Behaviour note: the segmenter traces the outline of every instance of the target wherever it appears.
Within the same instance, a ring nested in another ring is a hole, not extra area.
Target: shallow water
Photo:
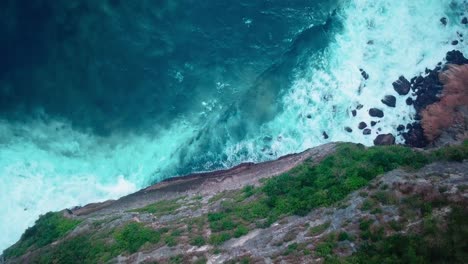
[[[0,10],[0,48],[3,61],[0,65],[0,231],[0,250],[14,243],[42,212],[109,199],[114,199],[171,176],[228,167],[247,161],[264,161],[331,141],[351,141],[371,145],[376,133],[396,133],[396,126],[413,120],[414,110],[405,104],[406,97],[397,95],[390,84],[402,74],[410,78],[442,61],[447,51],[457,49],[467,54],[466,41],[455,46],[450,43],[468,30],[459,22],[467,14],[468,4],[462,0],[374,1],[370,0],[288,1],[205,1],[179,0],[126,2],[117,0],[101,1],[35,1],[2,1]],[[367,137],[357,127],[359,122],[374,120],[366,112],[373,107],[381,108],[386,114]],[[397,96],[397,108],[389,108],[379,101],[387,94]],[[359,69],[363,69],[370,75],[367,81],[361,76]],[[353,117],[351,111],[361,104],[363,108]],[[446,27],[438,20],[447,17]],[[343,130],[347,126],[353,129],[352,134]],[[324,140],[323,131],[330,137]]]

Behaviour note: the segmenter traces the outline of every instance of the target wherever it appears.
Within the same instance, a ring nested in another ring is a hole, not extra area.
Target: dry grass
[[[430,141],[432,141],[441,135],[443,130],[462,120],[462,116],[457,111],[458,106],[468,105],[468,65],[449,65],[447,70],[441,73],[439,77],[444,86],[441,99],[440,101],[429,106],[422,111],[422,126],[424,130],[426,138]]]

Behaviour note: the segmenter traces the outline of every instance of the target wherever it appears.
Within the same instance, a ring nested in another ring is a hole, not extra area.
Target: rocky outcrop
[[[395,143],[395,137],[391,134],[381,134],[383,135],[378,135],[374,140],[374,145],[378,146],[385,145],[394,145]]]
[[[410,83],[412,94],[415,98],[409,97],[405,100],[408,105],[413,105],[416,111],[415,121],[407,125],[407,131],[402,133],[406,145],[422,148],[431,145],[442,145],[446,142],[452,143],[466,138],[465,132],[467,124],[465,120],[468,118],[463,107],[467,105],[466,94],[468,91],[468,87],[465,82],[467,74],[466,67],[468,61],[461,52],[455,50],[447,53],[446,58],[447,63],[444,67],[441,63],[432,70],[426,69],[425,76],[414,77]]]

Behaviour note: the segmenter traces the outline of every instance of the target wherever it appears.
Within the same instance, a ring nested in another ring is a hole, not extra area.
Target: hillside
[[[197,174],[160,183],[118,200],[42,215],[36,224],[23,234],[21,240],[3,253],[4,263],[306,263],[319,262],[332,263],[429,262],[461,263],[467,259],[468,217],[467,211],[468,185],[468,140],[460,145],[425,151],[401,146],[379,146],[368,148],[361,145],[346,143],[328,144],[270,162],[255,164],[244,164],[229,170],[204,174]]]

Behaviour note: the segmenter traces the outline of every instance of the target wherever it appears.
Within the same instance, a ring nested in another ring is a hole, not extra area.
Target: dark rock
[[[468,63],[468,61],[461,52],[457,50],[454,50],[447,53],[446,58],[448,64],[455,64],[459,65],[466,64]]]
[[[402,131],[406,128],[405,127],[404,125],[400,125],[397,127],[397,131]]]
[[[360,104],[355,108],[358,110],[362,109],[364,107],[362,106],[364,105]]]
[[[354,118],[357,114],[357,111],[356,110],[352,110],[352,114]]]
[[[374,41],[372,40],[370,40],[366,43],[369,45],[373,45],[374,43]]]
[[[445,27],[447,24],[447,18],[446,17],[442,17],[440,20],[440,21]]]
[[[468,18],[466,17],[464,17],[461,22],[461,23],[466,25],[467,23],[468,25]]]
[[[371,126],[375,126],[377,123],[378,122],[372,121],[370,122]]]
[[[459,41],[457,40],[455,40],[450,43],[453,45],[458,45]]]
[[[329,137],[327,133],[325,132],[322,133],[322,134],[324,138],[324,139],[328,139]]]
[[[395,143],[395,137],[391,134],[381,134],[383,135],[378,135],[374,140],[374,145],[394,145]]]
[[[366,80],[369,79],[369,76],[367,72],[362,69],[359,69],[363,78]]]
[[[380,118],[384,117],[384,114],[382,110],[375,108],[371,108],[369,111],[369,115],[373,117],[377,117]]]
[[[395,107],[396,105],[396,98],[394,96],[390,95],[386,95],[381,101],[381,102],[390,107]]]
[[[392,84],[394,88],[395,91],[400,95],[406,95],[409,93],[411,85],[410,83],[405,77],[401,76],[400,75],[399,79]]]
[[[412,128],[412,124],[407,124],[406,129],[410,130]]]
[[[345,131],[349,132],[350,134],[353,130],[349,127],[345,127]]]
[[[412,147],[416,147],[421,148],[427,146],[428,142],[424,136],[424,132],[420,124],[415,122],[410,126],[412,126],[408,131],[408,132],[402,134],[402,135],[405,140],[405,144]]]
[[[409,105],[413,105],[413,99],[410,97],[409,96],[406,100],[406,104]]]
[[[363,135],[370,135],[371,133],[371,129],[366,128],[366,129],[363,130]]]
[[[309,113],[307,116],[308,119],[311,119],[311,115]]]
[[[360,122],[358,126],[359,129],[361,130],[367,127],[367,124],[364,122]]]

